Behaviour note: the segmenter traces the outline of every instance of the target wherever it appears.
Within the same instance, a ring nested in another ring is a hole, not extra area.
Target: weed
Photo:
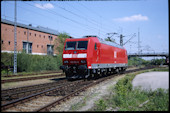
[[[115,108],[120,108],[117,110],[122,111],[168,111],[169,109],[169,89],[167,90],[161,89],[161,88],[154,91],[148,91],[140,90],[140,86],[139,88],[132,89],[132,85],[131,83],[136,74],[139,74],[145,72],[149,72],[147,71],[143,71],[133,74],[129,74],[117,82],[117,83],[114,87],[110,88],[112,93],[111,92],[107,99],[101,99],[98,101],[96,103],[95,107],[90,110],[97,111],[103,111],[107,109],[105,108],[111,108],[112,111]],[[158,68],[154,71],[160,70],[161,72],[161,68]],[[153,68],[152,71],[154,70]],[[165,70],[164,68],[163,70]]]

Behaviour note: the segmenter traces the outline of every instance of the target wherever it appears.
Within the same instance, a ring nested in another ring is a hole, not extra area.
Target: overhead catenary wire
[[[100,24],[98,23],[94,20],[93,20],[90,18],[85,17],[81,15],[80,15],[68,10],[67,9],[55,4],[55,6],[56,6],[74,15],[80,18],[87,20],[89,22],[98,26]],[[103,30],[102,30],[104,32],[108,32]],[[98,29],[97,27],[96,29]],[[53,5],[54,5],[54,4],[53,3]]]
[[[86,25],[75,20],[69,18],[60,14],[55,11],[48,9],[44,11],[47,11],[54,14],[55,15],[57,15],[66,19],[80,25],[83,25],[83,27],[86,26]],[[95,26],[91,26],[87,28],[90,29],[94,29],[98,30],[98,28],[93,27]],[[34,7],[36,7],[30,4],[28,5],[30,5]],[[105,32],[103,30],[102,32],[105,34]],[[103,33],[102,35],[104,36]]]
[[[107,18],[104,17],[99,14],[96,13],[93,9],[89,9],[89,7],[87,7],[83,4],[80,2],[76,2],[78,3],[82,6],[85,8],[83,9],[85,9],[91,13],[92,13],[96,15],[100,18],[102,18],[106,20]],[[111,28],[114,27],[109,25],[111,24],[107,25],[107,28],[109,28],[113,29]],[[107,30],[109,31],[111,29]],[[108,21],[103,21],[106,22]],[[115,24],[114,26],[116,26]],[[105,24],[105,26],[106,26],[106,25]],[[118,27],[118,26],[117,25],[117,27]]]
[[[94,28],[89,27],[91,28],[85,28],[85,27],[80,24],[82,23],[79,23],[78,22],[73,20],[66,17],[61,16],[67,20],[71,21],[75,23],[77,23],[72,25],[69,23],[67,23],[71,25],[71,26],[75,25],[79,25],[79,27],[82,29],[86,29],[84,30],[88,29],[86,30],[92,29],[96,29]],[[40,13],[38,13],[32,10],[28,9],[27,9],[24,7],[22,7],[22,9],[27,10],[31,12],[35,13],[44,17],[48,17]],[[62,15],[57,15],[56,13],[49,10],[48,12],[56,16],[60,16]],[[33,7],[35,7],[35,6],[30,4],[26,2],[24,2],[24,3]],[[78,26],[75,27],[72,27],[76,29]],[[54,21],[55,17],[53,20],[52,18],[52,21]],[[20,7],[21,7],[21,5],[19,6]],[[10,2],[10,4],[11,4],[11,3]],[[17,7],[18,7],[18,6],[17,6]],[[51,20],[50,20],[50,21],[51,21]]]
[[[68,21],[68,24],[73,25],[71,26],[76,25],[78,26],[76,27],[72,27],[75,29],[78,27],[81,27],[79,28],[84,29],[91,32],[91,31],[96,30],[98,31],[99,30],[100,34],[104,37],[105,37],[106,31],[99,29],[98,25],[99,26],[97,22],[95,20],[96,24],[91,20],[90,21],[88,17],[86,17],[88,18],[84,17],[84,21],[85,19],[90,23],[95,25],[91,25],[85,24],[73,19],[74,18],[68,18],[67,16],[63,16],[63,15],[58,13],[58,12],[48,9],[46,10],[42,10],[45,11],[56,16],[58,16],[63,18],[67,20],[72,22],[73,23],[77,23],[75,24],[70,24]],[[28,10],[39,15],[44,16],[42,17],[47,18],[47,16],[45,16],[45,15],[29,9],[26,9],[25,7],[22,9]],[[36,7],[34,5],[29,3],[30,2],[24,2],[24,3],[33,7]],[[66,9],[68,13],[69,12],[73,14],[76,15],[76,13],[73,13],[73,12]],[[56,18],[52,19],[49,21],[54,21]],[[80,16],[83,18],[83,16],[79,15],[77,15],[77,17]],[[63,24],[65,23],[61,23],[59,24]],[[18,6],[21,7],[21,6],[22,5]],[[93,32],[96,33],[96,32],[97,31]]]
[[[60,15],[59,16],[64,18],[75,23],[76,23],[82,27],[81,23],[78,22],[74,20],[68,18],[58,13],[57,13],[54,11],[47,9],[49,10],[45,10],[52,14],[56,15]],[[28,3],[25,3],[33,7],[35,7],[35,6]],[[97,28],[89,27],[89,29],[95,29]],[[84,24],[83,29],[85,29],[84,26],[85,26]]]
[[[55,4],[52,4],[60,8],[61,9],[66,11],[74,15],[87,21],[90,23],[95,24],[96,26],[100,26],[98,25],[100,24],[95,21],[89,18],[83,16],[75,13],[71,11],[67,10],[67,9]],[[106,31],[107,33],[107,31],[99,29],[100,28],[95,28],[100,30],[99,31],[99,32],[102,31],[105,33]]]
[[[80,18],[84,19],[93,24],[97,25],[99,24],[95,21],[92,22],[91,19],[88,18],[81,15],[80,15],[68,10],[67,9],[55,4],[52,4],[62,9],[63,10],[64,10]],[[95,22],[96,22],[96,23],[95,24]]]
[[[41,16],[46,17],[47,18],[47,16],[43,14],[40,13],[38,13],[34,11],[21,6],[21,5],[20,6],[19,5],[17,5],[18,8],[21,8],[22,10],[27,10],[27,11],[33,12]],[[40,26],[37,23],[33,23],[34,22],[28,21],[28,20],[23,20],[23,19],[17,18],[17,20],[25,23],[25,22],[29,24],[34,24],[34,25]],[[10,17],[10,16],[5,16],[5,20],[8,17],[8,18],[15,19],[13,17]],[[53,18],[52,21],[56,22]],[[79,36],[74,34],[77,37]],[[73,29],[77,27],[73,27]],[[11,3],[8,3],[11,4]],[[4,16],[4,15],[3,15]],[[68,24],[69,24],[69,23]],[[73,33],[72,33],[73,34]]]

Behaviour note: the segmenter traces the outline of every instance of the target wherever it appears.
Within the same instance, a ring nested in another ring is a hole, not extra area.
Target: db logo
[[[73,54],[72,56],[73,58],[77,58],[77,54]]]

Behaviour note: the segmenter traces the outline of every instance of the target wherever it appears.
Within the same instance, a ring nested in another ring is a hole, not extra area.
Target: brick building
[[[57,40],[59,32],[48,28],[45,28],[40,26],[34,27],[30,24],[31,25],[26,25],[19,23],[17,23],[17,51],[20,52],[23,50],[27,53],[41,55],[47,55],[51,54],[52,55],[56,55],[57,51],[56,50],[56,46],[58,46],[58,42]],[[14,22],[7,20],[1,18],[1,52],[5,52],[12,53],[14,52]]]

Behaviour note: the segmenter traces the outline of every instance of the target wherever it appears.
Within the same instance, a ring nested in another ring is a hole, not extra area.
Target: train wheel
[[[98,79],[99,77],[97,73],[95,74],[94,75],[94,79]]]
[[[108,76],[106,71],[105,71],[101,74],[105,77]]]
[[[67,80],[71,81],[72,80],[71,76],[72,78],[73,74],[68,72],[65,72],[66,78]]]
[[[120,73],[123,74],[124,73],[126,69],[122,67],[120,70]]]
[[[116,68],[115,72],[117,73],[121,72],[119,70],[119,68]]]

